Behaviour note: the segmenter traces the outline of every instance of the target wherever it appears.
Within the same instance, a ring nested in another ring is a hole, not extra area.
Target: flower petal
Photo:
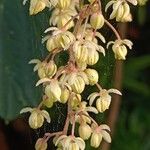
[[[27,108],[23,108],[20,112],[20,114],[28,112],[32,112],[33,108],[29,107],[25,107]]]

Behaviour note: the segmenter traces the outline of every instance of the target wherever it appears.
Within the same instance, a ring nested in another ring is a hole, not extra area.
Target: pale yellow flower
[[[57,0],[30,0],[30,6],[29,11],[30,15],[34,15],[40,12],[45,9],[45,7],[51,8],[49,7],[54,6],[55,6],[57,2]],[[28,0],[24,0],[23,3],[24,6]]]
[[[35,108],[25,107],[27,108],[24,108],[19,112],[22,113],[30,112],[31,114],[29,118],[29,124],[31,128],[36,129],[40,128],[43,124],[44,122],[44,117],[49,124],[51,120],[48,112],[44,110],[42,110]]]
[[[58,48],[60,49],[61,48],[65,49],[65,50],[69,48],[70,46],[71,45],[72,45],[75,40],[75,38],[73,34],[74,33],[72,33],[68,31],[63,31],[55,27],[51,27],[49,28],[44,32],[46,33],[52,31],[52,35],[49,35],[44,38],[43,37],[43,42],[47,41],[46,46],[48,51],[50,51],[50,52]]]
[[[92,85],[96,84],[97,83],[99,78],[98,73],[96,70],[92,69],[86,69],[85,72],[87,75],[89,80],[89,84]]]
[[[109,109],[109,108],[111,101],[111,96],[108,94],[113,93],[120,95],[122,95],[121,92],[116,89],[111,89],[107,90],[105,89],[101,89],[99,93],[97,92],[90,94],[88,98],[90,107],[93,103],[95,99],[96,101],[96,107],[99,112],[103,112],[108,109]],[[98,96],[99,98],[96,100],[96,99]]]
[[[107,47],[108,48],[110,44],[113,44],[112,49],[115,55],[115,58],[121,60],[125,60],[126,59],[127,51],[127,47],[130,49],[132,49],[133,43],[129,40],[125,39],[123,40],[115,40],[114,42],[112,41],[108,42]]]
[[[110,131],[110,129],[107,125],[103,124],[99,126],[92,125],[95,126],[93,128],[93,132],[91,138],[90,143],[92,147],[97,148],[99,147],[102,140],[102,137],[106,142],[111,143],[111,138],[109,134],[106,130]]]
[[[106,12],[111,5],[112,5],[113,10],[110,16],[110,19],[112,19],[116,18],[116,21],[123,22],[128,22],[132,21],[132,16],[130,11],[130,7],[127,2],[129,2],[134,5],[137,5],[137,0],[125,0],[127,1],[121,0],[111,0],[106,6],[105,10]]]
[[[137,0],[139,5],[142,6],[146,4],[148,0]]]
[[[38,71],[38,76],[42,79],[43,78],[47,78],[45,77],[50,78],[52,78],[55,74],[57,71],[57,67],[55,63],[53,62],[55,61],[49,61],[48,63],[46,62],[41,62],[41,61],[37,59],[33,59],[28,63],[31,64],[36,64],[33,70],[36,71]]]
[[[63,150],[84,150],[85,148],[85,143],[83,139],[79,137],[69,136],[65,135],[61,135],[60,138],[59,136],[55,143],[55,147],[56,146],[60,143],[61,143]]]
[[[88,140],[90,138],[91,134],[92,131],[90,126],[88,124],[84,123],[83,123],[79,126],[78,133],[79,131],[79,136],[84,140]]]

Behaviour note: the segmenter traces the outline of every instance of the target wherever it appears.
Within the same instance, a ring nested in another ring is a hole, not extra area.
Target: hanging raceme
[[[101,0],[88,0],[88,2],[83,0],[30,0],[30,6],[29,11],[30,15],[35,15],[46,8],[51,9],[51,15],[49,22],[50,27],[45,30],[46,36],[42,39],[42,43],[46,42],[46,47],[49,53],[44,60],[32,59],[28,64],[35,64],[34,71],[38,72],[39,80],[35,86],[43,86],[43,98],[39,105],[35,108],[23,108],[20,113],[30,112],[29,121],[30,128],[37,129],[39,128],[44,124],[44,117],[49,124],[51,120],[49,113],[45,110],[45,107],[52,108],[54,103],[58,103],[67,104],[67,115],[63,130],[52,133],[47,133],[42,137],[38,139],[35,145],[35,150],[46,150],[48,146],[47,142],[51,138],[53,138],[53,142],[57,150],[84,150],[86,147],[85,140],[90,140],[90,145],[98,149],[103,138],[107,143],[111,143],[110,129],[107,125],[96,122],[90,114],[96,115],[105,111],[109,108],[111,101],[111,97],[110,93],[121,95],[121,92],[116,89],[111,89],[107,90],[99,84],[99,73],[91,67],[98,62],[100,58],[105,56],[105,50],[112,43],[112,50],[116,59],[125,60],[127,55],[127,48],[132,49],[132,43],[130,40],[121,38],[118,32],[103,14]],[[112,5],[112,11],[110,15],[110,19],[116,19],[117,22],[125,22],[132,21],[132,17],[130,8],[130,4],[135,5],[143,5],[147,1],[137,0],[110,0],[105,7],[106,12]],[[55,60],[55,56],[60,53],[65,52],[64,51],[68,53],[69,57],[68,61],[65,66],[58,66]],[[104,26],[109,27],[116,36],[116,39],[107,43],[105,37],[101,34]],[[99,92],[95,92],[89,95],[90,96],[86,99],[80,95],[85,89],[86,85],[95,86],[97,87]],[[24,5],[28,0],[23,0]],[[78,127],[78,133],[74,132]],[[71,126],[71,131],[67,129]]]

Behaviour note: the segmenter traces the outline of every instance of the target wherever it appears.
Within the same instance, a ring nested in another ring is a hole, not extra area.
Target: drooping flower
[[[49,7],[54,6],[55,6],[57,2],[57,0],[30,0],[30,6],[29,11],[30,15],[34,15],[40,12],[45,9],[45,7],[51,8]],[[24,0],[23,2],[24,6],[28,0]]]
[[[92,85],[96,84],[97,83],[99,78],[98,73],[96,70],[92,69],[89,69],[89,68],[85,70],[85,72],[87,75],[89,80],[89,84]]]
[[[93,125],[93,127],[92,132],[93,130],[91,138],[90,143],[92,147],[97,148],[99,147],[102,140],[102,137],[106,142],[111,143],[111,138],[109,134],[106,130],[110,131],[110,129],[107,125],[103,124],[99,126],[95,125]]]
[[[77,15],[77,11],[76,11],[74,2],[71,2],[71,3],[70,7],[63,9],[59,9],[61,8],[57,7],[52,11],[52,15],[49,21],[50,25],[57,26],[59,29],[64,28],[64,25],[66,25],[67,22],[67,26],[65,26],[65,28],[67,30],[74,26],[74,21],[70,19],[73,17]],[[69,24],[68,22],[69,20]]]
[[[127,2],[127,1],[134,5],[137,5],[137,0],[128,0],[124,1],[120,0],[111,0],[106,6],[105,10],[106,12],[111,5],[112,5],[113,10],[110,16],[110,19],[112,19],[116,18],[116,21],[123,22],[128,22],[132,21],[132,16],[130,11],[130,7]]]
[[[129,49],[133,49],[132,48],[133,43],[129,40],[127,39],[123,39],[125,40],[117,40],[113,42],[113,41],[108,42],[107,47],[108,48],[110,44],[113,44],[112,49],[115,55],[115,58],[121,60],[125,60],[126,59],[127,51],[127,46]]]
[[[91,26],[95,29],[99,29],[103,27],[105,21],[104,16],[100,13],[95,13],[91,15],[90,22]]]
[[[91,134],[92,131],[90,126],[88,124],[84,123],[83,123],[79,126],[78,133],[79,131],[79,136],[84,140],[88,140],[90,138]]]
[[[113,93],[120,95],[122,95],[121,92],[116,89],[111,89],[107,90],[105,89],[101,89],[99,93],[97,92],[90,94],[88,98],[90,106],[91,106],[96,98],[99,97],[96,101],[96,105],[97,109],[99,112],[103,112],[108,109],[109,109],[109,108],[111,101],[111,96],[108,94]]]
[[[71,46],[69,45],[72,45],[75,40],[75,38],[73,34],[74,33],[72,33],[68,31],[63,31],[55,27],[51,27],[49,28],[44,32],[46,33],[50,31],[53,31],[51,36],[49,35],[44,38],[43,37],[43,42],[47,40],[46,46],[48,51],[50,51],[50,52],[56,49],[58,49],[62,48],[66,50],[67,49]]]
[[[25,107],[27,108],[24,108],[19,112],[22,113],[30,112],[31,114],[29,118],[29,124],[31,128],[36,129],[40,128],[43,124],[44,122],[44,117],[49,124],[51,120],[48,112],[44,110],[41,110],[37,108]]]
[[[34,71],[38,71],[38,76],[42,79],[43,78],[47,78],[45,77],[50,78],[52,78],[55,74],[57,71],[57,65],[53,62],[55,61],[52,61],[48,62],[48,63],[44,61],[42,63],[40,60],[36,59],[32,59],[29,63],[30,64],[36,64],[34,68]]]
[[[60,143],[62,145],[62,149],[67,150],[84,150],[85,148],[85,143],[83,139],[82,138],[73,136],[62,135],[59,137],[58,138],[55,143],[55,147],[56,146]]]

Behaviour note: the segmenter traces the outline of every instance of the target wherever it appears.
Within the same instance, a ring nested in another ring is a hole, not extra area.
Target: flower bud
[[[57,71],[57,67],[55,63],[53,62],[55,61],[51,61],[46,65],[45,72],[46,76],[50,78],[54,76]]]
[[[45,78],[46,77],[45,70],[46,62],[42,62],[39,68],[38,69],[38,75],[40,79]]]
[[[78,94],[82,93],[85,87],[85,83],[82,77],[78,76],[74,79],[76,80],[74,82],[71,86],[72,90],[76,93]]]
[[[51,108],[53,106],[54,102],[55,101],[53,97],[48,97],[48,98],[43,100],[43,103],[46,107]]]
[[[80,150],[78,144],[74,142],[73,142],[69,144],[69,146],[68,150]]]
[[[30,3],[30,10],[29,8],[30,15],[34,15],[40,12],[44,9],[45,9],[46,5],[42,0],[31,0]]]
[[[47,96],[51,98],[51,97],[55,99],[56,100],[60,100],[61,93],[61,89],[57,80],[52,80],[50,84],[45,87],[45,93]]]
[[[76,109],[79,105],[79,104],[81,101],[81,95],[80,94],[76,94],[72,97],[71,101],[71,105],[72,109]]]
[[[92,69],[86,69],[85,72],[87,75],[89,80],[89,84],[92,85],[96,84],[98,82],[98,78],[99,78],[98,76],[98,72],[96,70]]]
[[[61,88],[61,93],[60,102],[64,104],[68,101],[69,95],[70,94],[68,89],[67,88],[63,88],[62,90]]]
[[[99,147],[102,140],[102,135],[98,133],[96,133],[94,132],[91,137],[90,144],[92,147],[97,148]]]
[[[58,42],[55,38],[54,36],[53,38],[49,38],[47,41],[46,46],[47,50],[50,52],[57,48],[60,48],[60,46]],[[58,39],[58,38],[57,37],[57,39]]]
[[[88,124],[81,124],[79,127],[79,134],[82,139],[85,140],[89,139],[90,135],[91,137],[91,131],[92,133],[91,128]]]
[[[36,129],[41,127],[42,126],[44,122],[44,118],[40,112],[36,110],[34,110],[31,114],[29,118],[29,124],[31,128]]]
[[[88,65],[93,65],[97,63],[99,59],[99,55],[97,51],[96,50],[93,54],[92,52],[92,55],[88,55],[87,62]]]
[[[48,146],[46,142],[46,140],[45,142],[43,138],[39,138],[36,143],[35,146],[35,150],[46,150]]]
[[[127,48],[123,45],[121,46],[120,46],[115,49],[113,49],[115,56],[116,59],[121,60],[125,60],[126,58],[127,52]]]
[[[57,4],[60,9],[66,9],[70,6],[71,2],[70,0],[58,0],[58,3]]]
[[[95,13],[91,16],[90,20],[90,23],[93,28],[96,29],[100,29],[104,24],[104,18],[102,14],[100,13]]]
[[[99,112],[103,112],[108,109],[109,109],[109,107],[111,102],[110,98],[111,100],[111,96],[109,94],[106,98],[105,96],[106,99],[100,98],[98,98],[96,102],[96,106]],[[107,99],[107,97],[108,97],[108,98]]]

